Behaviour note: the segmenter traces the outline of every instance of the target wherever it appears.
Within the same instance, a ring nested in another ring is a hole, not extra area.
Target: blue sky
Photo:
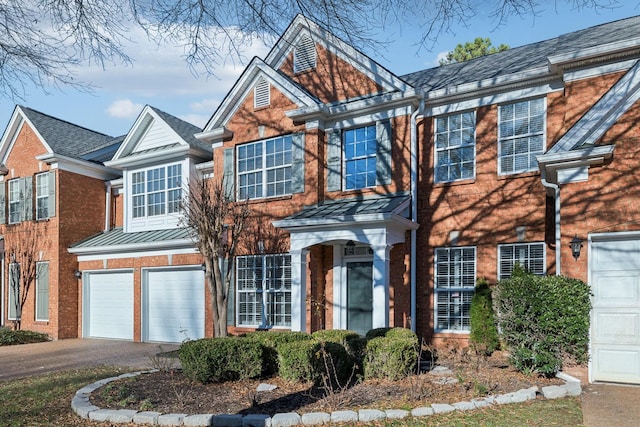
[[[146,41],[141,31],[131,39],[139,41],[125,49],[135,59],[132,65],[111,65],[106,69],[89,66],[79,67],[76,71],[78,78],[92,83],[95,87],[90,93],[80,92],[72,88],[48,89],[48,94],[37,88],[29,88],[24,100],[0,99],[0,128],[4,130],[17,103],[85,127],[114,136],[124,134],[129,130],[143,106],[149,104],[199,126],[205,123],[242,71],[244,64],[230,62],[217,68],[215,76],[194,76],[181,57],[182,49],[165,47],[159,49]],[[441,35],[429,52],[414,45],[419,36],[407,27],[386,32],[383,37],[393,41],[386,50],[369,55],[391,71],[400,75],[436,66],[440,57],[460,43],[472,40],[476,37],[490,37],[494,45],[504,43],[514,47],[543,40],[584,28],[640,14],[640,1],[624,1],[624,5],[610,9],[576,11],[565,1],[552,1],[539,15],[523,18],[511,17],[506,24],[496,28],[496,23],[489,14],[477,16],[465,25],[456,25],[446,34]],[[254,56],[264,57],[271,46],[257,42],[244,53],[248,60]]]

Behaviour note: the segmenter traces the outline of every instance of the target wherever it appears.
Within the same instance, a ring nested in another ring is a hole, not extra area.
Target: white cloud
[[[192,114],[179,115],[179,118],[187,122],[197,126],[201,128],[203,128],[206,123],[210,117],[210,115],[207,115],[191,113]]]
[[[440,65],[440,61],[446,59],[447,54],[451,51],[442,51],[437,54],[435,59],[434,59],[430,65],[433,66],[438,66]]]
[[[137,117],[144,106],[141,104],[135,103],[129,99],[120,99],[113,102],[107,107],[106,111],[111,117],[127,119],[134,119]]]
[[[208,112],[212,113],[218,106],[221,101],[217,98],[209,98],[194,102],[189,105],[191,110],[198,112]]]

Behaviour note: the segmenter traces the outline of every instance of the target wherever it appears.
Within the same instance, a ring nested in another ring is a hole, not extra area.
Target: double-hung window
[[[292,135],[288,135],[241,145],[237,147],[238,195],[239,200],[279,196],[291,194],[292,190]]]
[[[291,327],[291,259],[289,254],[269,254],[267,255],[243,256],[237,258],[236,270],[237,284],[236,302],[237,306],[237,326],[266,328],[275,327]]]
[[[476,278],[476,247],[453,247],[449,248],[437,248],[435,254],[435,331],[470,331],[470,304],[474,293]]]
[[[182,164],[175,164],[146,170],[133,172],[131,175],[132,213],[133,218],[151,217],[179,212],[182,193]]]
[[[536,156],[543,153],[545,149],[545,98],[539,98],[499,106],[499,140],[498,144],[499,168],[499,174],[507,174],[531,171],[537,168]]]
[[[377,178],[377,149],[376,126],[372,125],[370,126],[346,130],[343,135],[345,182],[345,189],[348,190],[358,189],[376,186]]]
[[[55,216],[55,173],[54,171],[36,174],[36,219],[39,220],[46,219]]]
[[[21,203],[23,196],[21,193],[21,179],[13,179],[8,182],[9,196],[9,224],[13,224],[21,222]]]
[[[446,182],[474,178],[475,174],[475,112],[465,112],[442,117],[436,118],[435,149],[435,182]]]
[[[535,243],[523,243],[499,245],[498,249],[499,255],[499,266],[498,270],[499,279],[503,279],[511,277],[515,264],[518,264],[527,271],[536,275],[545,275],[546,271],[545,252],[545,246],[543,242],[537,242]]]

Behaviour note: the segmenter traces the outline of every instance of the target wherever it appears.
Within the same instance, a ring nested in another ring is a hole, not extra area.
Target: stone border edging
[[[564,385],[545,386],[540,389],[536,386],[497,396],[489,396],[451,404],[433,404],[429,407],[419,407],[410,411],[395,409],[385,410],[369,409],[335,411],[331,413],[316,412],[300,415],[294,412],[277,414],[272,417],[261,414],[240,415],[228,414],[199,414],[191,415],[179,413],[162,414],[158,412],[121,409],[102,409],[90,403],[89,399],[92,392],[111,382],[144,374],[157,372],[157,370],[149,370],[129,373],[97,381],[78,390],[71,401],[71,408],[80,417],[94,421],[117,423],[129,423],[168,426],[204,426],[227,427],[289,427],[301,425],[314,425],[332,423],[380,421],[386,419],[400,419],[408,417],[422,417],[446,412],[471,410],[496,405],[522,402],[535,399],[539,391],[545,399],[554,399],[570,396],[579,396],[582,390],[580,380],[559,371],[557,377],[565,381]]]

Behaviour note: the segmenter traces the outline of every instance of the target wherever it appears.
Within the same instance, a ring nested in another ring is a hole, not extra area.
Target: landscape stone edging
[[[294,412],[277,414],[272,417],[262,414],[239,415],[233,414],[163,414],[158,412],[121,409],[102,409],[90,403],[89,399],[92,392],[113,381],[159,371],[158,369],[129,373],[97,381],[78,390],[71,401],[71,408],[80,418],[115,423],[128,423],[175,426],[255,427],[288,427],[302,425],[313,425],[356,421],[365,422],[386,419],[399,419],[407,417],[423,417],[445,412],[473,410],[491,405],[517,403],[535,399],[540,392],[545,399],[554,399],[570,396],[577,396],[581,394],[581,385],[580,380],[561,372],[556,376],[566,383],[560,386],[532,387],[497,396],[488,396],[451,404],[433,404],[429,407],[419,407],[410,411],[393,409],[387,410],[364,409],[357,411],[335,411],[331,413],[316,412],[300,415]]]

